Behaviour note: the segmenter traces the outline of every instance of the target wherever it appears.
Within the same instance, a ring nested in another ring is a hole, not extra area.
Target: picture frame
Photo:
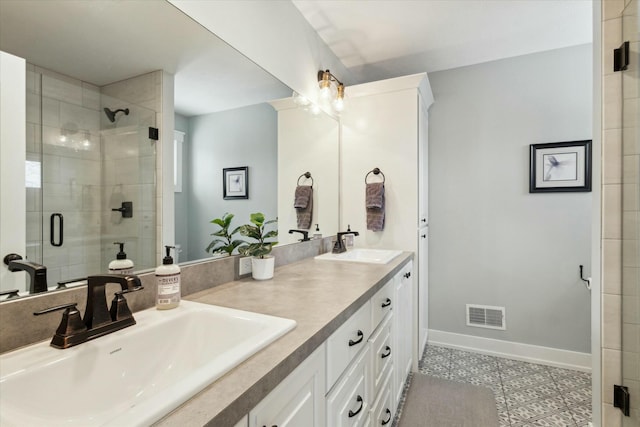
[[[249,196],[248,166],[243,167],[223,168],[223,200],[249,199]]]
[[[529,193],[564,192],[590,192],[592,187],[592,140],[575,141],[535,144],[530,144],[530,160]]]

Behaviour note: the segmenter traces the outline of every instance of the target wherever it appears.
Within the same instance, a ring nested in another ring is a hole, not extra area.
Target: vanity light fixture
[[[344,102],[345,88],[344,84],[337,79],[328,69],[324,71],[320,70],[317,75],[320,92],[320,99],[324,101],[328,101],[333,97],[332,104],[333,108],[336,112],[340,112],[344,110]],[[336,95],[333,95],[334,91]]]

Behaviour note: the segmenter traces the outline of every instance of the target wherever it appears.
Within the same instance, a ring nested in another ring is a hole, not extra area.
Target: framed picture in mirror
[[[223,199],[227,200],[240,199],[249,199],[248,186],[248,166],[243,167],[225,168],[223,170]]]
[[[530,145],[530,182],[529,193],[544,192],[591,192],[591,139],[581,141],[561,142]]]

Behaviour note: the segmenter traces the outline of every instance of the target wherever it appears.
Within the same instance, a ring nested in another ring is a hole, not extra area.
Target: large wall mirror
[[[4,0],[0,4],[0,50],[26,59],[26,202],[25,259],[47,266],[49,290],[62,282],[108,271],[109,262],[115,258],[121,241],[135,271],[149,270],[158,264],[162,235],[160,208],[159,176],[171,172],[176,184],[174,196],[175,236],[170,237],[179,247],[178,259],[182,262],[220,257],[207,248],[219,227],[210,221],[233,213],[232,229],[249,221],[251,212],[262,212],[269,218],[278,218],[279,244],[295,243],[301,236],[287,231],[298,227],[294,198],[297,185],[314,185],[314,204],[307,230],[312,235],[317,223],[324,235],[338,232],[338,121],[293,101],[292,90],[164,0],[148,1],[38,1]],[[174,171],[161,170],[161,150],[148,128],[175,134]],[[174,98],[174,129],[163,128],[167,97]],[[21,296],[30,291],[26,273],[16,272],[25,278]],[[15,286],[16,281],[0,284],[0,291]],[[312,180],[297,178],[309,171]],[[173,94],[162,93],[173,85]],[[173,79],[171,86],[162,79]]]

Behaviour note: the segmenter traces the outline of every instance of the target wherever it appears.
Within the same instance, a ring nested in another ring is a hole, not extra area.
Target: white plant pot
[[[273,278],[274,274],[275,258],[270,255],[266,255],[264,258],[252,257],[251,261],[252,263],[252,275],[253,279],[258,280],[267,280]]]

